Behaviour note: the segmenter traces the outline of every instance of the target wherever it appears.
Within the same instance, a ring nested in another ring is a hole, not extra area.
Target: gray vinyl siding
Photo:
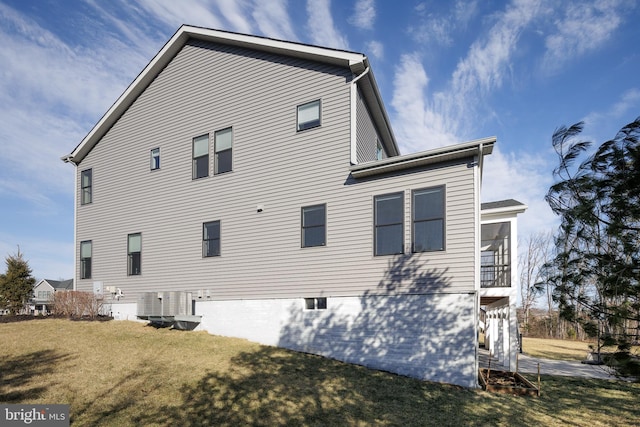
[[[349,177],[350,155],[350,71],[336,67],[210,44],[188,43],[140,96],[79,165],[77,171],[93,168],[93,204],[81,206],[77,199],[77,241],[93,240],[92,279],[78,281],[78,290],[91,290],[93,281],[121,288],[126,295],[122,302],[136,302],[137,292],[181,290],[189,291],[210,290],[213,299],[297,298],[307,296],[353,296],[387,292],[395,257],[373,257],[373,196],[402,190],[405,195],[405,241],[410,252],[411,232],[411,190],[439,185],[446,185],[446,251],[410,255],[402,265],[419,265],[415,280],[408,278],[393,289],[399,292],[471,292],[474,288],[474,242],[475,224],[474,179],[477,169],[464,162],[431,167],[419,171],[355,182]],[[327,245],[322,247],[300,248],[300,207],[317,204],[327,205]],[[233,172],[213,176],[213,132],[233,126]],[[192,137],[210,133],[210,177],[192,181]],[[320,98],[322,126],[296,133],[296,106]],[[217,220],[221,221],[221,257],[202,258],[202,223]],[[142,233],[142,275],[127,277],[127,234]],[[161,170],[149,171],[149,149],[161,147]],[[438,280],[425,280],[426,270],[435,272]]]
[[[356,146],[357,158],[357,163],[362,163],[377,160],[377,141],[379,138],[376,128],[372,120],[368,109],[359,91],[357,91],[356,112],[356,124],[357,128],[356,133],[357,142]],[[382,158],[388,158],[384,149]]]

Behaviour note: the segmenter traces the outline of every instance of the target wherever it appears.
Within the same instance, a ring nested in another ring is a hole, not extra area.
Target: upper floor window
[[[195,179],[206,177],[209,175],[209,134],[193,138],[193,173],[192,178]]]
[[[215,153],[215,174],[219,174],[231,171],[232,169],[232,144],[233,146],[232,127],[215,132],[215,145],[214,149]]]
[[[302,229],[302,247],[324,246],[326,243],[326,204],[304,207],[302,209],[301,227]]]
[[[413,252],[436,251],[444,250],[445,234],[445,187],[435,187],[431,188],[418,190],[413,191]]]
[[[155,148],[150,151],[150,168],[151,170],[155,170],[160,168],[160,148]]]
[[[128,275],[141,275],[141,233],[128,234]]]
[[[383,255],[400,254],[404,252],[404,212],[403,193],[394,193],[374,197],[374,255]]]
[[[297,131],[305,130],[311,128],[320,126],[320,100],[316,100],[305,104],[299,105],[297,108]]]
[[[92,169],[88,169],[81,172],[81,205],[92,203]]]
[[[92,241],[82,241],[80,244],[80,279],[87,279],[91,278],[92,250]]]
[[[37,297],[35,297],[39,300],[50,300],[52,295],[52,292],[50,291],[37,291]]]
[[[203,224],[203,257],[207,257],[220,256],[220,221],[211,221]]]
[[[378,139],[376,139],[376,160],[382,160],[383,158],[383,149],[382,145]]]

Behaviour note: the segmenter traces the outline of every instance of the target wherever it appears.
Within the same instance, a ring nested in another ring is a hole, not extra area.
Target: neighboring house
[[[43,279],[36,283],[33,290],[33,296],[29,302],[29,312],[32,314],[49,314],[52,310],[53,296],[55,292],[62,291],[73,290],[74,279],[59,281],[48,279]]]
[[[170,291],[189,291],[194,298],[192,314],[201,316],[199,330],[322,355],[418,378],[475,387],[477,382],[481,260],[480,255],[481,225],[480,189],[484,156],[491,154],[496,138],[488,138],[447,147],[401,156],[367,57],[363,54],[183,25],[73,151],[62,159],[76,165],[76,289],[118,293],[117,298],[104,298],[115,318],[134,319],[144,295],[161,296]]]

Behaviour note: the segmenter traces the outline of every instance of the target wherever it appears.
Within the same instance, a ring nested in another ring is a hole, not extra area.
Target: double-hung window
[[[128,255],[128,275],[141,275],[141,233],[136,233],[134,234],[128,234],[128,247],[127,251]]]
[[[92,251],[92,241],[82,241],[80,244],[80,279],[87,279],[91,278],[91,273]]]
[[[83,205],[92,203],[92,169],[88,169],[81,172],[81,204]]]
[[[312,206],[304,207],[303,206],[301,215],[302,243],[301,242],[302,247],[322,246],[326,245],[326,204]]]
[[[232,171],[232,146],[233,144],[232,127],[215,132],[215,145],[214,149],[215,155],[215,174],[221,174],[227,172]]]
[[[413,221],[413,252],[438,251],[444,250],[445,246],[445,186],[416,190],[413,191],[412,211]]]
[[[297,108],[297,131],[300,131],[320,126],[320,100],[316,100],[305,104],[299,105]]]
[[[152,170],[156,170],[160,168],[160,148],[155,148],[150,151],[150,169]]]
[[[376,196],[374,198],[374,252],[375,256],[384,255],[400,254],[404,252],[404,213],[403,192]]]
[[[207,134],[194,138],[193,139],[193,150],[192,148],[193,156],[193,173],[192,178],[197,179],[209,176],[209,135]]]
[[[203,257],[209,257],[220,256],[221,251],[220,248],[220,221],[211,221],[203,224],[203,240],[202,247]]]

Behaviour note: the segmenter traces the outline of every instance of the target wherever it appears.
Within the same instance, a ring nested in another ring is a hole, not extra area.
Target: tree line
[[[555,233],[540,233],[530,236],[519,262],[522,307],[521,314],[524,333],[542,333],[559,338],[592,338],[596,340],[598,350],[604,346],[617,348],[612,356],[613,362],[622,374],[639,376],[640,363],[632,348],[640,343],[640,116],[619,131],[614,138],[594,148],[593,143],[579,138],[583,128],[583,122],[557,129],[553,134],[552,143],[558,159],[558,165],[553,172],[555,182],[550,188],[545,198],[552,210],[559,218],[560,224]],[[546,298],[547,314],[541,318],[532,316],[532,310],[543,294]]]

